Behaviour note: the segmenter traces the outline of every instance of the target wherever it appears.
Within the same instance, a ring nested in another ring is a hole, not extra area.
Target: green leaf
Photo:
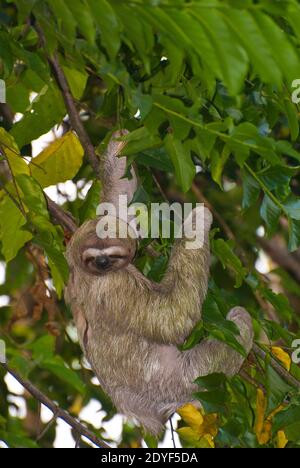
[[[288,213],[291,218],[298,221],[300,220],[300,198],[296,198],[296,197],[292,195],[287,199],[289,200],[285,201],[283,205],[285,209]]]
[[[29,209],[28,217],[33,227],[35,234],[34,240],[39,245],[44,248],[48,259],[48,263],[51,270],[53,280],[59,298],[61,297],[64,286],[68,278],[68,266],[63,253],[64,249],[63,240],[60,236],[59,229],[50,222],[50,218],[44,194],[38,182],[34,179],[26,175],[22,174],[17,177],[17,181],[23,193],[24,199],[26,204]]]
[[[269,43],[268,38],[264,38],[263,32],[256,23],[250,12],[243,9],[239,10],[234,8],[229,8],[224,14],[223,16],[225,20],[229,25],[232,30],[247,52],[252,63],[255,71],[259,74],[263,81],[280,85],[282,76],[281,72],[274,59]]]
[[[269,413],[278,407],[284,400],[293,390],[293,388],[285,382],[273,368],[268,364],[266,369],[267,385],[267,389],[268,403],[267,412]]]
[[[147,73],[149,74],[151,70],[150,65],[150,56],[154,43],[154,36],[151,25],[142,18],[135,9],[131,7],[124,2],[119,2],[117,6],[116,12],[123,26],[123,30],[127,33],[123,37],[126,37],[126,42],[130,41],[130,45],[132,49],[136,48],[144,64]]]
[[[87,0],[64,0],[68,8],[72,13],[73,16],[77,23],[79,30],[91,45],[94,44],[96,35],[96,30],[94,22],[94,18],[95,12],[92,12],[90,8]]]
[[[30,373],[32,369],[34,364],[27,359],[20,355],[17,355],[12,357],[9,361],[9,366],[13,369],[17,371],[22,377],[26,379]]]
[[[229,146],[225,145],[220,155],[217,151],[212,151],[211,156],[211,171],[213,180],[219,185],[221,189],[223,189],[222,182],[222,176],[225,165],[231,153]]]
[[[22,228],[26,223],[26,219],[20,210],[10,198],[6,194],[0,202],[0,234],[2,246],[2,253],[6,261],[9,262],[14,258],[22,247],[32,238],[32,234]]]
[[[258,182],[246,171],[244,172],[243,173],[243,200],[242,205],[243,209],[247,209],[257,202],[261,191],[261,188]]]
[[[158,135],[152,135],[145,126],[133,131],[126,136],[121,139],[127,142],[126,146],[122,152],[122,154],[127,156],[134,155],[149,149],[161,146],[162,142]]]
[[[79,209],[79,216],[81,225],[85,220],[92,219],[96,217],[96,211],[98,204],[99,206],[100,199],[101,185],[100,181],[96,180],[98,181],[94,181],[92,185],[87,194],[83,203]]]
[[[7,132],[6,132],[4,128],[0,127],[0,147],[2,151],[5,154],[10,170],[14,177],[19,174],[29,174],[29,170],[28,166],[23,158],[21,157],[19,149],[13,137]]]
[[[50,335],[46,335],[39,338],[37,340],[30,344],[25,347],[31,351],[32,351],[32,356],[34,360],[40,362],[51,358],[54,356],[55,348],[55,339],[54,337]]]
[[[225,319],[222,314],[217,303],[210,292],[207,296],[203,306],[203,310],[202,311],[205,329],[209,331],[210,335],[220,341],[224,342],[229,346],[234,349],[242,355],[246,357],[246,352],[236,338],[239,334],[239,330],[237,326],[231,321]]]
[[[294,251],[298,249],[300,245],[300,221],[289,219],[289,246],[288,244],[289,251],[293,252]]]
[[[144,94],[139,90],[133,90],[132,94],[131,95],[131,103],[132,111],[135,113],[138,109],[140,113],[140,120],[143,121],[147,116],[151,110],[153,101],[151,96],[146,94]]]
[[[298,161],[300,161],[300,153],[296,150],[293,147],[289,141],[281,140],[282,141],[277,141],[275,142],[276,146],[276,150],[277,152],[282,154],[287,155]]]
[[[270,236],[274,234],[278,226],[280,214],[281,214],[281,210],[273,201],[268,195],[265,195],[260,209],[260,214],[262,218],[266,223],[268,230],[268,232]]]
[[[0,431],[0,439],[4,441],[9,447],[14,448],[38,448],[38,446],[36,442],[24,436],[18,434],[7,432]]]
[[[39,365],[41,368],[46,369],[52,373],[61,380],[69,385],[81,394],[84,394],[86,390],[85,386],[75,371],[66,366],[65,362],[63,360],[60,356],[56,356],[49,359],[43,360]]]
[[[287,297],[282,294],[277,294],[272,291],[272,290],[265,288],[261,288],[260,291],[263,297],[269,301],[283,319],[289,322],[293,316],[294,312],[289,303],[289,301]]]
[[[194,164],[193,163],[190,154],[186,153],[182,144],[180,140],[177,140],[174,134],[169,133],[164,140],[164,144],[165,148],[169,155],[173,163],[175,170],[176,177],[179,184],[184,192],[188,191],[191,186],[196,173]]]
[[[157,282],[161,281],[167,268],[168,264],[168,257],[163,255],[160,255],[159,257],[155,259],[147,276],[148,278],[153,280]]]
[[[53,281],[57,292],[58,297],[61,298],[64,287],[68,280],[69,272],[68,265],[61,249],[61,246],[58,246],[56,242],[53,242],[50,246],[48,242],[39,240],[40,245],[42,245],[46,252],[48,261],[52,276]]]
[[[297,421],[297,422],[285,427],[285,429],[284,431],[286,436],[289,441],[298,442],[300,442],[300,421]]]
[[[196,324],[191,333],[189,337],[186,339],[184,343],[180,348],[183,351],[187,351],[185,350],[191,349],[197,344],[199,343],[204,336],[205,331],[203,326],[203,322],[201,321]]]
[[[223,390],[213,390],[215,391],[210,391],[198,392],[194,393],[194,397],[201,403],[204,408],[205,412],[210,413],[215,412],[223,414],[226,410],[226,404],[228,400],[228,394]]]
[[[236,157],[238,164],[242,167],[250,155],[250,150],[258,154],[264,158],[273,166],[277,164],[281,164],[281,160],[275,151],[275,145],[273,140],[260,135],[257,128],[252,124],[248,122],[244,122],[234,128],[227,143],[232,149]]]
[[[168,38],[164,36],[160,37],[160,41],[166,50],[166,55],[168,59],[167,66],[163,69],[161,73],[156,76],[158,80],[163,74],[163,81],[164,87],[172,87],[178,85],[183,75],[185,66],[184,61],[184,51],[178,47]]]
[[[197,20],[203,28],[216,52],[219,59],[219,64],[221,71],[221,76],[219,76],[224,82],[228,88],[229,92],[233,94],[238,93],[241,88],[247,72],[248,66],[248,57],[241,45],[237,43],[236,39],[227,25],[222,14],[214,8],[202,9],[201,6],[195,5],[190,11],[191,14],[196,17]],[[197,44],[200,52],[201,49],[201,43]]]
[[[148,448],[154,449],[158,447],[158,441],[156,437],[149,434],[146,434],[143,438]]]
[[[292,141],[296,141],[298,137],[299,133],[299,121],[298,112],[296,106],[287,98],[285,98],[283,103],[284,107],[288,120],[291,136]]]
[[[51,0],[48,4],[51,9],[55,15],[58,21],[58,26],[60,30],[67,38],[70,42],[74,43],[75,38],[76,34],[76,28],[77,24],[70,10],[66,5],[64,0]]]
[[[14,63],[14,59],[10,46],[10,38],[5,32],[1,31],[0,32],[0,44],[1,56],[0,61],[2,68],[3,66],[4,74],[4,78],[5,78],[10,75],[11,72],[13,68]]]
[[[277,414],[274,418],[273,424],[272,427],[272,431],[274,434],[279,430],[284,430],[284,431],[290,426],[296,423],[300,423],[300,406],[292,405],[290,407],[283,411]],[[300,437],[300,432],[298,432],[298,440]]]
[[[299,64],[299,58],[287,35],[284,32],[282,28],[277,25],[271,17],[264,13],[252,10],[252,14],[260,30],[272,48],[273,57],[285,78],[287,83],[290,84],[298,76]]]
[[[71,179],[75,176],[81,166],[83,158],[84,151],[76,135],[72,132],[68,132],[62,137],[57,139],[44,150],[36,157],[33,160],[30,165],[30,170],[33,177],[40,183],[42,187],[46,187],[52,185]]]
[[[206,376],[198,377],[195,381],[195,383],[201,388],[207,390],[214,390],[223,388],[227,380],[225,375],[220,373],[214,373]]]
[[[88,75],[86,72],[77,70],[77,69],[72,68],[64,66],[65,67],[62,67],[66,77],[71,90],[72,94],[76,100],[80,100],[84,92],[87,83]]]
[[[12,86],[8,86],[6,92],[6,96],[7,102],[10,107],[14,113],[24,113],[29,105],[29,89],[23,83],[19,83]]]
[[[38,182],[31,177],[25,174],[21,174],[16,177],[17,184],[21,189],[25,198],[25,202],[27,207],[31,210],[31,213],[34,213],[46,218],[49,219],[49,215],[48,211],[45,197],[43,192]]]
[[[173,172],[173,165],[167,153],[163,147],[158,149],[147,150],[139,154],[137,160],[136,158],[137,163],[143,165],[147,167],[152,167],[159,170],[167,172]]]
[[[235,287],[238,288],[241,286],[247,274],[247,270],[243,267],[241,262],[239,258],[235,255],[230,246],[228,242],[226,242],[222,239],[212,240],[212,249],[214,253],[220,260],[222,264],[224,269],[228,268],[234,272],[236,278],[236,282]]]
[[[20,148],[38,138],[49,131],[52,127],[61,122],[66,113],[65,107],[60,93],[58,89],[52,85],[46,85],[37,97],[35,98],[30,107],[19,122],[15,123],[10,133],[14,138]]]
[[[117,18],[113,8],[110,3],[106,0],[88,0],[89,5],[92,13],[94,17],[95,21],[99,28],[101,33],[101,40],[103,45],[106,49],[109,55],[113,59],[116,55],[120,47],[120,26]]]
[[[183,11],[177,12],[173,10],[171,13],[172,17],[180,26],[183,31],[188,32],[185,39],[187,52],[193,53],[199,55],[199,46],[201,43],[201,60],[203,60],[205,66],[215,73],[217,76],[222,77],[222,61],[218,53],[204,27],[197,19],[191,17],[190,15]],[[177,42],[177,49],[180,50],[179,46],[180,42],[180,38]]]

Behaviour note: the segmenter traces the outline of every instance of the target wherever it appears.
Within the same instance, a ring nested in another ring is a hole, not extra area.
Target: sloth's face
[[[86,239],[80,250],[80,257],[81,265],[86,272],[99,276],[112,271],[116,271],[125,268],[134,258],[136,250],[136,243],[134,240],[124,239],[97,239],[93,236]]]

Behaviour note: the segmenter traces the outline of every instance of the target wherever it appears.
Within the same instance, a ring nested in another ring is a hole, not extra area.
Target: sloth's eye
[[[101,269],[105,269],[109,265],[110,261],[109,257],[105,255],[101,256],[97,256],[95,259],[95,264],[97,268]]]

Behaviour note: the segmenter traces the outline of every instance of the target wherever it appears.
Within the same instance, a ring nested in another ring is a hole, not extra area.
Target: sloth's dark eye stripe
[[[94,259],[96,257],[90,257],[85,259],[85,263],[87,264],[91,263]]]
[[[109,255],[109,258],[120,259],[126,258],[124,257],[126,256],[119,255]]]

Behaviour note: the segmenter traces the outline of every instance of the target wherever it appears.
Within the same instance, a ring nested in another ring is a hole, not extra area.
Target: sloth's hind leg
[[[213,373],[223,373],[228,376],[232,376],[239,372],[244,360],[243,356],[223,342],[212,339],[203,340],[203,341],[192,349],[184,353],[184,360],[185,372],[191,383],[198,377],[207,375]],[[227,314],[227,319],[235,323],[241,333],[236,337],[247,353],[251,350],[253,341],[253,330],[251,318],[247,311],[241,307],[235,307]],[[194,392],[195,387],[191,384],[191,388]]]

